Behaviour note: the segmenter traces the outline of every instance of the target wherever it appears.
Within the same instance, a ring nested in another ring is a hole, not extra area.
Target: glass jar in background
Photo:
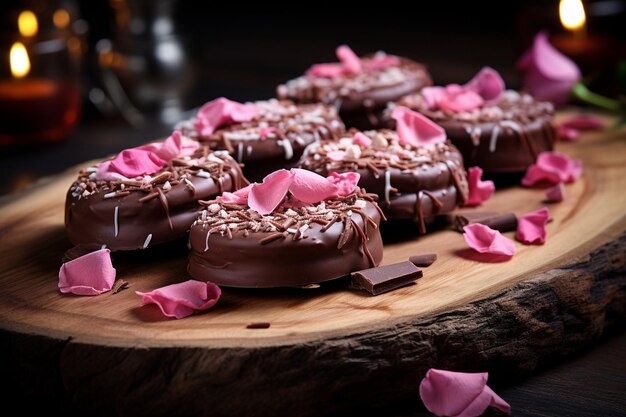
[[[57,142],[62,140],[71,132],[78,122],[81,108],[80,67],[84,47],[85,23],[78,19],[76,5],[71,1],[31,1],[3,6],[0,34],[0,146]]]

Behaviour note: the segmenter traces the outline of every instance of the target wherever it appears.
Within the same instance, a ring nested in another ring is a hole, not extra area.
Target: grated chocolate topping
[[[472,122],[470,123],[483,122],[492,122],[511,121],[523,124],[539,119],[548,117],[549,118],[554,115],[554,107],[552,103],[544,101],[537,100],[527,93],[522,93],[512,90],[506,90],[496,102],[490,104],[486,104],[474,110],[465,112],[451,112],[439,110],[431,110],[425,102],[421,93],[415,93],[404,97],[395,104],[391,104],[389,110],[392,110],[395,105],[405,106],[417,111],[438,122],[447,121]]]
[[[292,101],[271,99],[271,100],[251,102],[247,104],[253,104],[258,110],[258,115],[249,121],[236,123],[221,127],[209,136],[201,136],[195,129],[195,118],[180,123],[177,127],[186,135],[197,140],[208,143],[214,149],[224,149],[235,155],[244,151],[243,146],[247,143],[269,139],[279,141],[287,139],[291,142],[297,142],[302,145],[306,145],[314,141],[324,139],[333,139],[343,133],[344,127],[340,120],[334,107],[319,103],[313,104],[302,104],[296,105]],[[287,144],[283,144],[287,155],[289,151]],[[241,145],[237,150],[233,143]]]
[[[431,82],[425,66],[408,59],[399,57],[399,65],[380,68],[368,68],[367,63],[373,60],[375,56],[384,56],[385,52],[378,52],[376,55],[362,58],[364,70],[355,74],[347,74],[333,78],[307,76],[305,75],[293,79],[277,88],[278,98],[290,98],[300,102],[313,102],[336,103],[355,94],[359,94],[379,89],[401,85],[411,80],[418,81],[420,85],[429,85]]]

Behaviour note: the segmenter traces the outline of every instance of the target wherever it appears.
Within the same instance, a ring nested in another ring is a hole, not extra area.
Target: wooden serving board
[[[599,336],[610,323],[623,323],[626,316],[626,136],[625,130],[585,134],[578,143],[560,143],[557,149],[584,161],[584,178],[566,187],[567,200],[548,206],[554,220],[548,226],[548,240],[544,246],[526,246],[516,243],[518,253],[508,262],[486,263],[477,261],[459,233],[444,229],[426,236],[414,236],[385,246],[384,264],[407,260],[411,255],[435,252],[439,258],[416,284],[376,297],[349,289],[340,283],[316,289],[248,290],[223,289],[223,297],[213,309],[181,320],[168,319],[154,306],[141,307],[136,291],[146,291],[186,279],[186,248],[170,247],[131,254],[113,254],[119,277],[130,283],[130,290],[93,297],[61,295],[56,286],[63,253],[70,247],[63,228],[64,197],[76,170],[44,180],[25,192],[3,198],[0,215],[0,370],[13,382],[15,393],[58,408],[102,413],[167,415],[212,413],[218,415],[316,415],[377,406],[400,400],[416,401],[419,381],[429,367],[471,371],[490,371],[490,385],[508,382],[528,373],[546,361],[577,350]],[[543,207],[543,190],[513,187],[500,191],[479,210],[523,213]],[[246,329],[252,322],[269,322],[270,329]]]

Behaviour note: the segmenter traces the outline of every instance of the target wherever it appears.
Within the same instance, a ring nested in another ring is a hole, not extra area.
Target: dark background
[[[333,3],[301,3],[280,7],[264,4],[251,7],[238,4],[167,0],[138,1],[116,0],[69,1],[89,28],[83,37],[87,47],[83,58],[82,77],[84,104],[80,124],[66,140],[54,145],[26,145],[0,148],[0,194],[22,189],[38,178],[60,172],[84,161],[105,156],[125,148],[168,135],[175,121],[190,116],[194,108],[216,97],[224,96],[241,101],[271,98],[278,84],[302,74],[312,63],[336,61],[334,50],[338,44],[348,44],[360,55],[380,50],[414,59],[427,65],[436,84],[464,83],[486,64],[500,71],[509,88],[520,88],[520,81],[515,69],[515,61],[529,45],[535,32],[544,29],[554,33],[564,32],[558,21],[558,1],[415,2],[409,11],[401,2],[390,2],[369,6],[359,3],[339,6]],[[102,69],[98,64],[97,53],[106,43],[119,59],[111,71],[120,82],[130,102],[142,116],[143,123],[129,122],[132,118],[109,100]],[[615,38],[620,38],[626,15],[622,12],[609,18],[588,16],[588,28],[591,33],[609,33]],[[3,2],[3,17],[16,8],[41,7],[42,1]],[[167,59],[158,58],[160,49]],[[56,1],[42,2],[48,6]]]

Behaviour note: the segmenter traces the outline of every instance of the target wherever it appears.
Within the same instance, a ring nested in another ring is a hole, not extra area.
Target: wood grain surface
[[[1,369],[26,386],[25,392],[38,389],[81,410],[114,411],[118,414],[201,414],[207,398],[226,398],[213,409],[215,415],[278,415],[282,414],[315,415],[355,409],[359,397],[372,395],[371,406],[415,397],[417,382],[430,366],[461,370],[490,370],[494,384],[527,374],[547,360],[575,351],[601,335],[606,326],[626,319],[626,133],[621,130],[584,135],[578,143],[559,144],[559,150],[584,161],[583,179],[566,186],[567,198],[563,203],[547,205],[554,220],[548,226],[548,241],[542,246],[516,244],[518,252],[509,262],[482,263],[467,248],[461,235],[444,227],[427,236],[410,235],[402,240],[388,232],[384,263],[403,261],[416,254],[435,252],[439,258],[416,284],[376,297],[351,290],[341,281],[318,289],[246,290],[224,289],[221,301],[212,310],[180,320],[166,319],[155,306],[141,307],[136,291],[144,291],[187,279],[184,243],[137,253],[113,254],[118,277],[130,282],[130,290],[93,297],[62,296],[57,290],[57,276],[63,254],[70,246],[63,229],[63,199],[76,171],[53,177],[23,193],[5,198],[0,209],[0,333]],[[510,211],[520,214],[543,207],[544,190],[512,187],[501,190],[479,210]],[[247,329],[252,322],[269,322],[268,329]],[[148,406],[141,400],[158,397]]]

